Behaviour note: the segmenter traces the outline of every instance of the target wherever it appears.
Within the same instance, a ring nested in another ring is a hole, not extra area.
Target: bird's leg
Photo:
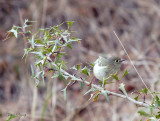
[[[115,82],[115,89],[114,90],[110,90],[110,91],[115,92],[120,92],[124,93],[119,89],[120,81],[121,80],[119,80]]]

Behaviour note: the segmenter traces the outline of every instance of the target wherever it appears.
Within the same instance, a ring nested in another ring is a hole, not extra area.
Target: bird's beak
[[[121,62],[125,61],[125,59],[121,59]]]

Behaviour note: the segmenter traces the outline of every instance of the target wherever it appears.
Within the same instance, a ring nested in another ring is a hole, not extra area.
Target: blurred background
[[[8,40],[3,41],[6,37],[6,32],[14,25],[22,26],[25,19],[37,21],[33,26],[35,33],[38,28],[42,28],[57,25],[65,21],[75,21],[72,27],[72,31],[76,31],[74,36],[83,40],[79,43],[72,44],[73,48],[72,50],[66,49],[68,55],[64,58],[68,62],[68,66],[71,67],[75,64],[81,64],[86,65],[91,62],[94,62],[97,57],[101,54],[114,55],[118,56],[127,60],[122,67],[122,74],[126,68],[130,73],[121,81],[126,85],[126,89],[130,97],[134,98],[137,94],[132,92],[140,91],[141,89],[145,87],[135,71],[122,47],[113,32],[114,30],[120,39],[141,76],[151,91],[158,91],[160,88],[160,37],[160,0],[0,0],[0,120],[4,121],[8,118],[8,113],[22,115],[24,117],[12,119],[15,121],[39,121],[43,118],[44,121],[138,121],[142,118],[136,113],[138,109],[135,104],[124,99],[113,96],[109,96],[110,100],[109,104],[104,97],[100,96],[97,102],[89,101],[90,95],[83,95],[90,88],[84,85],[84,89],[80,89],[80,84],[77,83],[67,89],[67,101],[64,102],[62,89],[65,87],[64,83],[58,79],[48,79],[45,86],[40,84],[39,88],[35,88],[35,81],[31,77],[30,64],[34,64],[33,58],[22,59],[25,45],[22,37],[17,39],[13,38]],[[115,84],[109,84],[106,89],[113,90],[119,87]],[[150,102],[150,97],[146,97],[146,102]],[[143,101],[142,97],[139,101]]]

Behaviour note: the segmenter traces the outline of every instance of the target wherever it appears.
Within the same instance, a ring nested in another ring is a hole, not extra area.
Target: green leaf
[[[70,84],[72,81],[70,80],[66,87],[62,90],[60,90],[64,92],[64,99],[66,102],[66,92],[67,88]]]
[[[9,116],[7,120],[5,121],[11,121],[9,120],[13,119],[17,117],[22,117],[20,115],[10,114],[9,115]]]
[[[60,71],[61,68],[66,69],[68,68],[66,65],[67,62],[66,62],[62,60],[58,63],[57,63]]]
[[[37,22],[35,21],[25,21],[25,22],[23,26],[24,29],[28,27],[31,27],[33,25],[27,25],[27,22]]]
[[[53,27],[53,30],[54,28],[57,32],[58,30],[57,29],[64,24],[64,22],[59,25]]]
[[[144,93],[147,94],[148,90],[147,88],[144,88]]]
[[[104,78],[103,77],[102,86],[103,87],[105,83],[106,82]]]
[[[145,94],[147,94],[148,90],[149,89],[145,88],[140,91],[141,92]]]
[[[137,102],[138,101],[139,95],[138,95],[134,98]]]
[[[70,68],[73,69],[77,71],[81,68],[81,65],[79,64],[78,65],[74,65],[74,66]]]
[[[39,78],[39,76],[42,72],[43,71],[39,71],[35,76],[34,78],[37,78],[35,79]]]
[[[108,102],[110,102],[109,98],[108,97],[107,90],[103,91],[105,90],[103,90],[100,92],[104,95]]]
[[[17,39],[18,35],[18,28],[15,26],[13,26],[11,30],[8,31],[11,32],[12,32]]]
[[[46,66],[47,56],[44,56],[43,59],[42,64],[44,69],[45,64]]]
[[[158,119],[160,119],[160,112],[157,112],[157,115],[154,116]]]
[[[23,27],[25,29],[27,26],[28,28],[27,22],[29,22],[28,19],[25,19]]]
[[[58,77],[59,78],[66,84],[67,84],[67,82],[63,76],[63,75],[60,71]]]
[[[69,42],[74,42],[77,41],[75,42],[79,41],[78,42],[82,39],[76,38],[72,38],[67,41]]]
[[[115,82],[110,81],[106,81],[105,80],[104,85],[113,83]],[[103,81],[99,81],[100,84],[103,84]]]
[[[115,73],[112,77],[116,80],[119,81],[119,79],[117,75]]]
[[[67,21],[68,27],[69,30],[70,28],[74,22],[75,21]]]
[[[63,56],[67,54],[63,52],[64,53],[58,53],[57,58],[61,58]],[[62,62],[64,62],[63,60]],[[67,63],[66,61],[65,63]]]
[[[90,63],[91,66],[94,67],[94,63]]]
[[[81,73],[83,73],[88,76],[90,75],[90,70],[85,66],[81,71]]]
[[[94,102],[98,102],[97,101],[99,94],[97,94],[94,98]]]
[[[151,94],[160,94],[160,93],[153,91],[152,93],[148,93]]]
[[[79,63],[77,66],[77,70],[78,70],[82,67],[81,66]]]
[[[102,84],[102,87],[107,84],[110,84],[115,82],[109,81],[108,81],[110,77],[109,77],[105,79],[102,80],[104,81],[99,81],[100,84]]]
[[[38,44],[42,44],[43,45],[44,44],[42,40],[41,39],[37,39],[36,42]]]
[[[40,60],[36,62],[35,63],[36,66],[42,64],[43,62],[43,60]]]
[[[67,44],[67,47],[71,49],[72,49],[71,45],[69,44]]]
[[[24,49],[24,54],[22,58],[23,59],[27,54],[28,56],[28,53],[34,49],[31,48],[26,48],[28,49]]]
[[[128,95],[124,87],[125,85],[122,83],[121,83],[119,88],[121,89],[124,94],[128,97]]]
[[[30,52],[37,55],[41,57],[42,59],[44,57],[42,53],[43,52],[33,51],[35,52]]]
[[[156,108],[160,107],[160,100],[158,96],[156,94],[155,99],[155,106]]]
[[[122,78],[128,74],[128,71],[126,69],[122,77]]]
[[[76,70],[78,69],[75,67],[75,64],[73,67],[70,68]]]
[[[138,113],[142,116],[151,117],[151,115],[147,113],[143,110],[139,110]]]

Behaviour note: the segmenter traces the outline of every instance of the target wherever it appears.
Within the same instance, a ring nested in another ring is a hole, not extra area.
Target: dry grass
[[[20,0],[22,1],[14,0],[10,1],[2,0],[0,2],[0,57],[0,106],[1,120],[5,120],[7,117],[7,113],[16,113],[25,114],[27,115],[19,120],[26,121],[30,120],[35,121],[39,121],[42,115],[42,112],[45,102],[48,102],[46,112],[44,116],[44,121],[81,121],[85,120],[90,121],[137,121],[142,118],[136,113],[137,107],[132,103],[120,98],[110,96],[111,103],[108,103],[102,95],[97,102],[88,101],[89,95],[85,96],[83,95],[88,88],[86,85],[82,91],[78,83],[70,87],[67,91],[67,103],[63,99],[63,94],[60,90],[64,88],[63,82],[59,80],[50,80],[50,76],[48,76],[45,86],[41,85],[38,89],[34,88],[34,81],[30,77],[30,64],[35,62],[30,58],[28,58],[26,63],[21,58],[23,54],[24,43],[22,39],[2,41],[5,37],[5,32],[13,25],[21,25],[25,18],[38,21],[34,26],[34,31],[36,31],[38,27],[46,27],[59,24],[64,21],[70,20],[75,21],[72,30],[76,31],[75,36],[81,38],[82,42],[79,44],[74,44],[72,50],[66,50],[68,54],[65,59],[69,62],[68,65],[70,67],[78,63],[86,64],[93,61],[102,53],[120,56],[128,60],[125,53],[113,32],[114,30],[117,33],[143,79],[152,92],[154,90],[159,90],[160,70],[160,37],[159,33],[160,29],[160,2],[157,0],[100,0],[53,0]],[[122,69],[126,68],[130,72],[123,81],[126,85],[128,93],[132,98],[136,95],[130,93],[135,90],[139,90],[145,87],[132,66],[129,61],[128,61],[123,65]],[[115,84],[110,84],[107,89],[113,90],[117,88]],[[50,99],[48,99],[51,92],[53,92]],[[147,97],[146,101],[150,101],[150,97]]]

